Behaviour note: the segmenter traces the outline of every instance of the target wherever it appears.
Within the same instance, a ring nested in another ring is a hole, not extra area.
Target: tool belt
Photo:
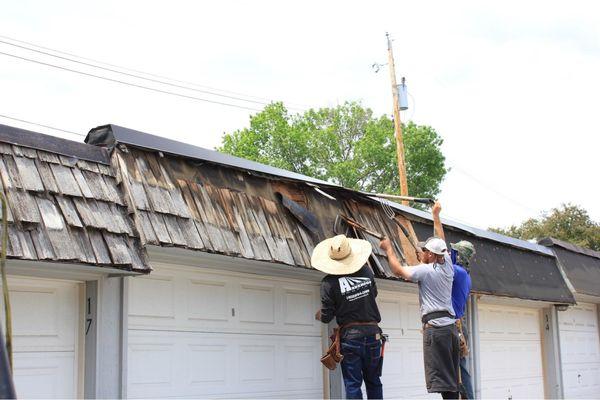
[[[422,316],[422,322],[425,326],[428,322],[434,319],[446,317],[453,318],[454,320],[455,316],[450,313],[449,312],[444,310],[445,311],[437,311],[431,312]]]
[[[337,364],[342,361],[344,357],[341,353],[341,341],[340,337],[342,330],[343,330],[349,327],[356,326],[378,325],[378,323],[374,321],[370,322],[351,322],[335,328],[330,338],[332,342],[326,353],[322,356],[320,360],[322,364],[326,367],[331,370],[336,370]]]
[[[463,332],[462,323],[462,321],[463,320],[459,319],[456,321],[456,325],[458,329],[459,333],[459,351],[460,355],[462,358],[466,358],[469,354],[469,348]]]

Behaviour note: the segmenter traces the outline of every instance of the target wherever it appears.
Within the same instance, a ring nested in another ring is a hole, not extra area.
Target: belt
[[[453,319],[456,317],[450,313],[449,312],[444,310],[445,311],[434,311],[429,313],[422,316],[422,323],[426,325],[431,320],[444,317],[448,317]]]
[[[345,329],[350,327],[359,326],[378,326],[378,322],[374,321],[369,321],[371,322],[352,322],[345,324],[339,327],[340,332]]]

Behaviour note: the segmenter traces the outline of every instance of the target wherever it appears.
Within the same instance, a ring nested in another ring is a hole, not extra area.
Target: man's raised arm
[[[438,237],[445,241],[445,237],[442,223],[441,222],[439,214],[440,214],[441,210],[441,204],[437,201],[436,201],[432,209],[433,218],[434,230],[434,236]]]

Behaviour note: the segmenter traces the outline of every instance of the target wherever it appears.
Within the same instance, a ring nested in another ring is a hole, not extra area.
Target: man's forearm
[[[445,237],[442,223],[438,213],[434,212],[433,214],[434,230],[434,236],[438,237],[445,241]]]
[[[412,275],[409,268],[402,265],[397,258],[393,250],[389,249],[390,250],[386,250],[387,258],[388,258],[388,262],[393,273],[397,276],[402,278],[406,280],[410,280]]]

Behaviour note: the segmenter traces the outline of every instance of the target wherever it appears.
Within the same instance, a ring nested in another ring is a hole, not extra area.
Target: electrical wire
[[[57,58],[84,65],[132,77],[166,85],[189,90],[213,95],[257,104],[266,105],[272,102],[272,99],[250,95],[242,93],[224,90],[191,82],[178,80],[164,76],[120,66],[62,51],[38,45],[34,43],[24,41],[1,35],[0,38],[27,45],[60,54],[88,61],[90,62],[81,61],[24,46],[2,40],[0,42],[5,44]],[[303,106],[299,107],[288,107],[289,109],[302,111],[309,106]],[[121,71],[95,64],[100,64],[123,70]],[[160,79],[154,79],[138,75],[141,74]],[[206,90],[190,87],[190,85],[203,88]],[[246,99],[234,96],[234,95],[246,97]],[[135,73],[128,73],[122,71],[129,71]],[[222,93],[214,93],[215,90]],[[231,95],[221,94],[223,93],[229,93]],[[169,83],[163,80],[169,80]],[[296,103],[287,103],[293,105]],[[170,82],[177,82],[177,84]]]
[[[34,49],[0,40],[0,42],[8,45],[27,50],[75,63],[111,72],[152,82],[179,88],[198,92],[231,99],[264,105],[269,104],[261,101],[248,100],[237,97],[194,88],[187,86],[175,84],[156,79],[148,78],[137,75],[99,66],[89,63],[72,59],[70,58],[52,54],[44,51]]]
[[[3,118],[16,121],[25,123],[54,130],[79,136],[85,137],[87,135],[76,132],[63,129],[54,127],[51,126],[38,123],[17,118],[1,114],[0,113],[0,117]]]
[[[146,86],[125,81],[94,74],[52,64],[41,61],[4,52],[0,52],[0,55],[4,55],[10,57],[58,69],[79,74],[82,75],[112,82],[160,93],[176,96],[193,100],[226,106],[253,111],[261,112],[262,110],[255,108],[212,100],[170,91]]]

